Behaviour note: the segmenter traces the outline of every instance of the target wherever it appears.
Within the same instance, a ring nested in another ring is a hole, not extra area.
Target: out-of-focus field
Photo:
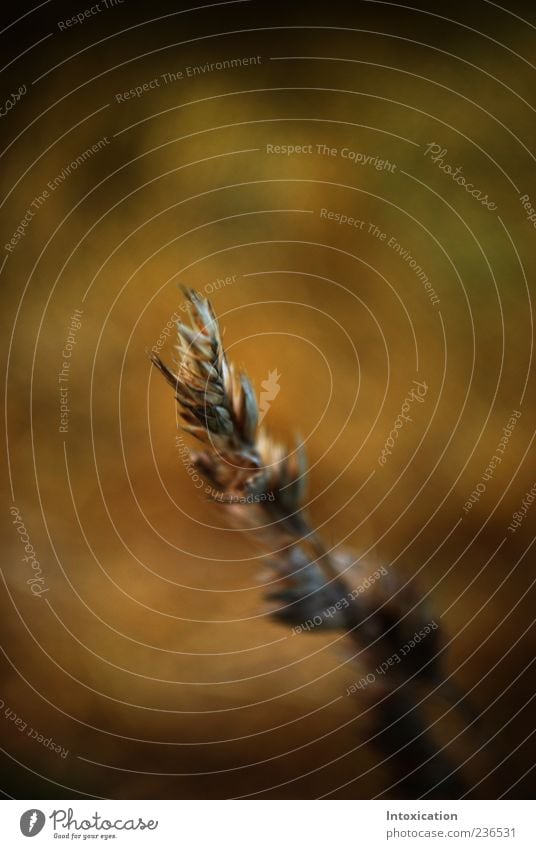
[[[533,508],[515,534],[507,528],[534,480],[534,379],[530,369],[534,232],[518,195],[535,197],[533,79],[534,32],[506,14],[483,4],[453,14],[508,46],[452,24],[360,3],[355,12],[295,11],[236,3],[223,12],[190,14],[148,25],[92,47],[41,79],[13,113],[8,141],[24,130],[2,159],[3,242],[8,242],[31,203],[77,156],[104,137],[110,140],[50,191],[3,267],[2,349],[7,370],[2,642],[4,646],[0,725],[8,794],[26,799],[84,794],[126,798],[375,796],[394,780],[372,742],[366,703],[343,693],[366,669],[346,661],[339,633],[294,635],[264,615],[260,555],[195,485],[179,456],[173,395],[150,367],[147,354],[182,301],[180,283],[212,292],[230,357],[249,372],[257,388],[276,368],[281,388],[263,423],[284,441],[303,435],[310,460],[309,511],[328,544],[365,551],[422,588],[450,638],[447,665],[482,714],[479,731],[469,734],[438,697],[427,708],[440,738],[451,743],[475,796],[500,796],[531,766],[532,696],[533,621]],[[50,39],[8,82],[33,78],[88,44],[89,31],[80,29]],[[413,408],[384,467],[377,461],[414,379],[427,383],[426,399]],[[424,151],[433,142],[498,208],[490,211],[451,179]],[[42,570],[41,598],[29,592],[32,571],[8,511],[18,507]],[[163,75],[230,58],[260,56],[260,62],[163,83]],[[513,410],[522,412],[484,491],[467,512],[463,509],[494,455]],[[133,10],[93,22],[90,42],[127,26],[139,14]],[[63,758],[18,729],[6,709],[70,752]],[[389,161],[394,169],[351,162],[343,149]],[[160,85],[120,103],[115,96],[155,78]],[[430,280],[436,303],[402,253],[407,250]],[[268,153],[267,145],[311,145],[311,153]],[[60,387],[68,390],[67,431],[60,432]],[[64,353],[75,309],[81,311],[69,358]],[[359,219],[363,226],[339,224],[322,209]],[[354,27],[356,31],[297,28],[307,24]],[[528,794],[530,774],[509,795]],[[160,353],[172,360],[172,335]],[[251,30],[202,40],[202,34]]]

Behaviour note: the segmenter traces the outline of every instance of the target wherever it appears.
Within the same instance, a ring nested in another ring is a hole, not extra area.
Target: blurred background
[[[310,460],[309,513],[329,546],[345,545],[382,563],[427,596],[450,641],[446,663],[482,718],[470,732],[441,699],[426,703],[434,733],[461,764],[473,797],[528,796],[534,762],[533,528],[536,509],[526,495],[534,485],[533,311],[535,174],[534,27],[523,4],[449,4],[448,13],[433,3],[278,4],[249,0],[180,8],[174,3],[52,3],[2,12],[2,257],[2,355],[6,364],[0,718],[5,795],[21,798],[228,798],[398,797],[391,768],[375,747],[365,701],[345,690],[367,670],[346,661],[339,633],[294,635],[268,618],[262,602],[262,556],[196,486],[181,458],[173,394],[151,368],[146,352],[155,345],[165,360],[173,360],[173,322],[187,284],[211,297],[230,357],[260,386],[276,369],[279,389],[263,422],[283,442],[302,434]],[[426,397],[413,406],[384,466],[378,460],[414,380],[427,384]],[[462,173],[474,194],[456,181]]]

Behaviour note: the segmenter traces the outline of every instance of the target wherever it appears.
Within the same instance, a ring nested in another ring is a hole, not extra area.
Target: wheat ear
[[[365,593],[356,595],[352,590],[368,574],[367,562],[346,551],[329,551],[310,523],[303,507],[306,486],[307,464],[304,450],[299,441],[292,453],[260,427],[257,399],[249,378],[228,362],[223,346],[218,321],[208,300],[190,288],[184,291],[190,310],[190,323],[177,322],[178,343],[174,369],[170,369],[154,352],[150,359],[175,391],[183,428],[204,445],[202,450],[191,452],[192,463],[210,486],[213,499],[220,503],[234,524],[251,532],[267,550],[276,588],[266,597],[279,605],[273,615],[299,628],[304,622],[320,620],[317,629],[342,628],[372,670],[401,647],[409,636],[431,620],[429,612],[413,591],[401,587],[390,574]],[[443,680],[439,660],[442,636],[436,632],[422,647],[394,669],[371,691],[379,744],[398,767],[402,791],[411,797],[427,794],[455,798],[465,789],[452,764],[439,752],[416,706],[415,680],[434,683]],[[326,613],[336,607],[336,615]]]

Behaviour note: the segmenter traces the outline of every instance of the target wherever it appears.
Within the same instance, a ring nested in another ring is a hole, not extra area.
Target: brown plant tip
[[[220,502],[240,527],[255,529],[261,543],[270,549],[282,547],[286,551],[299,547],[310,561],[322,560],[320,567],[327,580],[338,580],[339,576],[323,545],[309,524],[303,510],[307,479],[307,461],[303,444],[299,438],[293,451],[289,452],[283,444],[272,439],[264,429],[259,427],[259,409],[256,395],[247,374],[235,370],[226,357],[218,320],[209,301],[193,289],[184,289],[189,307],[190,323],[177,322],[177,340],[174,367],[170,368],[154,352],[150,359],[175,392],[184,429],[203,444],[203,450],[191,453],[191,460],[198,473],[210,484],[214,501]]]
[[[360,591],[376,567],[367,559],[360,558],[340,548],[330,551],[309,523],[303,507],[307,482],[307,460],[301,439],[290,452],[259,426],[259,406],[250,379],[228,362],[223,346],[219,324],[209,301],[192,289],[184,289],[190,311],[190,323],[177,322],[176,359],[172,370],[153,352],[150,359],[175,392],[184,429],[202,443],[202,450],[190,454],[195,469],[210,484],[211,500],[219,503],[234,525],[250,532],[265,550],[273,575],[266,599],[272,603],[271,616],[295,627],[295,631],[320,629],[337,628],[345,631],[371,669],[397,653],[400,646],[430,621],[430,612],[417,593],[402,585],[394,574],[382,567],[381,576],[366,592]],[[384,735],[382,744],[403,770],[413,774],[415,762],[424,761],[423,770],[409,792],[423,793],[438,783],[447,795],[461,793],[455,775],[449,784],[450,764],[438,752],[415,705],[412,679],[435,681],[442,680],[440,630],[386,676],[373,676],[379,700],[374,709],[381,729],[398,728]],[[424,770],[428,758],[433,766]],[[409,689],[399,690],[407,682]]]
[[[238,373],[229,365],[223,349],[218,321],[209,302],[195,291],[185,290],[190,308],[190,325],[177,321],[177,338],[175,368],[171,369],[155,354],[151,354],[151,360],[174,389],[180,406],[185,430],[217,450],[247,453],[247,449],[254,445],[258,422],[258,410],[254,391],[246,375]]]

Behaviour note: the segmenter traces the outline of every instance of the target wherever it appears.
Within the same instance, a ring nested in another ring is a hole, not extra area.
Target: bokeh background
[[[274,368],[281,386],[264,422],[283,441],[304,436],[310,461],[309,512],[330,546],[344,544],[388,566],[428,597],[450,640],[447,664],[482,718],[469,732],[440,699],[426,702],[432,728],[461,763],[473,797],[528,796],[534,783],[533,505],[515,533],[507,529],[535,481],[533,335],[534,227],[520,201],[526,194],[536,207],[534,14],[520,3],[439,4],[418,0],[410,7],[384,2],[276,4],[254,0],[182,7],[174,3],[103,3],[79,23],[59,25],[91,5],[52,2],[2,11],[1,107],[24,85],[27,91],[1,116],[2,351],[6,380],[3,456],[2,659],[0,728],[4,795],[20,798],[289,798],[397,796],[392,771],[374,745],[366,703],[344,691],[366,671],[347,661],[339,634],[295,635],[268,617],[262,602],[262,556],[196,488],[179,456],[173,395],[150,367],[146,351],[162,340],[161,356],[172,359],[173,336],[160,337],[182,302],[181,284],[211,295],[231,358],[247,369],[258,389]],[[414,379],[429,387],[382,468],[378,458]],[[469,512],[463,508],[492,458],[513,410],[521,412],[498,467]],[[16,505],[40,564],[42,595],[31,594],[32,570],[9,511]],[[497,207],[488,209],[425,154],[431,144]],[[432,299],[407,260],[388,245],[391,237],[423,268],[438,298]],[[255,62],[188,75],[188,67],[253,57]],[[383,170],[343,157],[343,148],[395,165]],[[35,213],[13,251],[6,247],[29,208]],[[269,153],[270,145],[312,145],[312,153]],[[364,222],[358,228],[322,217],[323,208]],[[60,431],[60,386],[68,389],[67,431]],[[66,175],[71,162],[101,140],[101,147]],[[67,382],[59,383],[67,341],[71,346]],[[49,180],[65,176],[40,204]],[[70,341],[73,313],[81,319]],[[145,84],[141,96],[123,94]]]

